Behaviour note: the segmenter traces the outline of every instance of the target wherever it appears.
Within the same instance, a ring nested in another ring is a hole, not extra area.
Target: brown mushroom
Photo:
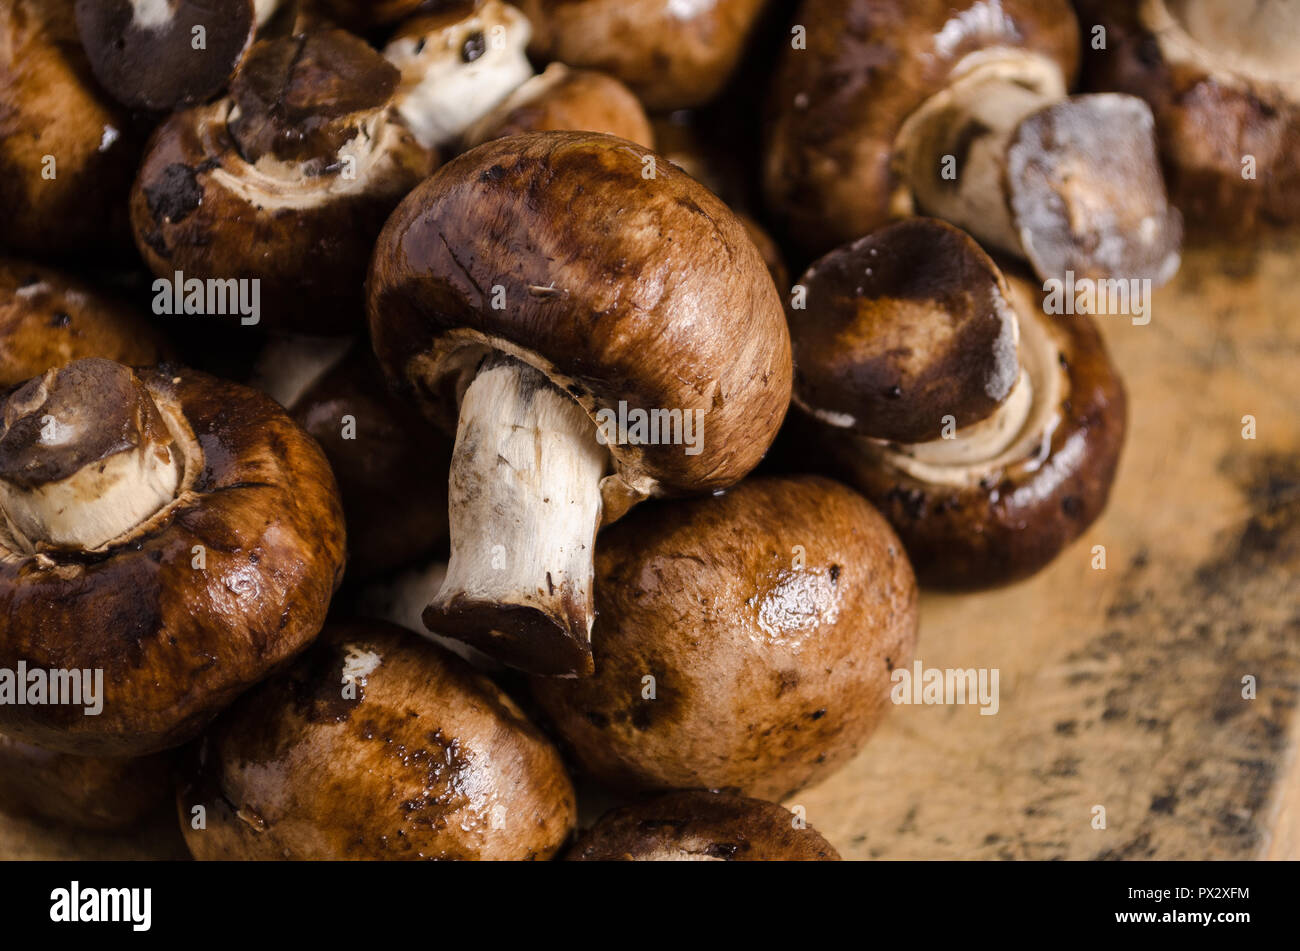
[[[202,102],[223,91],[252,42],[256,30],[275,12],[279,0],[75,0],[78,32],[97,80],[118,101],[133,109],[162,111]]]
[[[64,272],[13,259],[0,259],[0,389],[11,387],[47,370],[85,357],[98,356],[131,365],[151,365],[166,357],[168,348],[150,323],[128,307]]]
[[[609,811],[579,837],[566,856],[566,861],[837,861],[841,856],[817,831],[799,822],[790,812],[775,803],[722,793],[697,790],[675,792]]]
[[[186,841],[196,859],[309,860],[432,859],[522,860],[551,858],[565,842],[576,816],[574,792],[557,751],[503,691],[444,650],[378,620],[330,624],[317,645],[288,671],[251,692],[219,719],[200,742],[192,775],[179,788],[178,801]]]
[[[1300,8],[1287,0],[1267,0],[1246,4],[1222,0],[1145,0],[1141,3],[1080,0],[1080,15],[1086,30],[1104,27],[1104,49],[1089,41],[1085,48],[1085,76],[1089,86],[1140,95],[1152,108],[1173,198],[1193,223],[1221,238],[1249,235],[1262,227],[1292,227],[1300,222],[1300,28]]]
[[[774,437],[788,405],[790,362],[787,330],[777,295],[758,252],[726,205],[670,163],[624,140],[589,133],[546,132],[495,140],[458,157],[416,189],[389,219],[375,251],[368,287],[374,348],[390,377],[456,436],[450,484],[451,555],[446,580],[426,612],[425,623],[436,632],[465,639],[505,662],[538,674],[590,673],[592,549],[597,528],[648,496],[706,492],[728,487],[752,469]]]
[[[447,479],[453,443],[406,401],[391,396],[369,346],[357,347],[312,385],[292,405],[293,418],[320,443],[338,481],[347,522],[350,575],[365,578],[384,574],[445,548],[448,528]]]
[[[161,754],[136,758],[87,757],[41,749],[0,734],[0,808],[12,814],[29,816],[91,830],[110,831],[133,827],[160,807],[171,793],[171,758]]]
[[[543,59],[560,61],[572,67],[602,70],[627,84],[650,110],[663,111],[704,105],[719,93],[735,69],[763,8],[763,0],[710,0],[703,2],[676,0],[521,0],[520,5],[534,27],[530,53]]]
[[[72,0],[0,0],[0,161],[0,209],[4,209],[4,225],[0,232],[0,244],[14,251],[48,254],[67,254],[116,246],[128,232],[124,204],[138,160],[139,142],[122,111],[97,89],[77,39]]]
[[[1067,0],[1006,0],[992,7],[976,0],[907,2],[900,0],[806,0],[795,19],[807,29],[807,47],[785,50],[774,87],[764,173],[769,202],[804,248],[818,253],[874,230],[893,217],[919,212],[942,217],[969,231],[985,245],[1027,259],[1041,278],[1126,276],[1164,283],[1178,269],[1181,217],[1168,203],[1158,163],[1151,110],[1137,97],[1115,94],[1066,96],[1078,67],[1078,26]]]
[[[910,662],[917,631],[917,590],[903,547],[881,515],[863,497],[828,479],[809,477],[749,479],[721,496],[646,507],[602,533],[597,558],[597,619],[593,636],[595,676],[581,680],[534,679],[534,695],[583,769],[596,780],[618,789],[721,788],[778,800],[832,773],[858,752],[888,710],[891,671]]]
[[[1022,278],[1003,274],[969,236],[935,219],[909,219],[828,253],[801,277],[807,308],[789,312],[797,366],[794,401],[811,421],[813,440],[829,452],[847,479],[877,505],[899,533],[923,583],[956,588],[984,587],[1013,581],[1038,571],[1096,519],[1106,504],[1125,434],[1126,406],[1123,387],[1089,315],[1050,318],[1040,305],[1041,292]]]
[[[533,131],[585,131],[605,133],[629,140],[647,148],[654,148],[652,129],[641,104],[627,87],[612,77],[595,71],[571,69],[559,63],[553,63],[542,73],[526,81],[509,95],[495,108],[467,129],[464,136],[466,145],[471,147],[493,139]]]
[[[131,197],[131,214],[139,250],[158,278],[207,281],[257,280],[260,310],[271,328],[321,334],[344,332],[360,310],[366,262],[376,235],[397,201],[436,166],[436,156],[419,145],[394,109],[398,72],[363,41],[342,31],[331,30],[260,42],[252,48],[224,100],[174,114],[155,132]]]
[[[216,712],[315,638],[343,570],[343,521],[333,477],[317,445],[268,398],[245,388],[169,365],[136,371],[93,357],[47,372],[9,394],[0,421],[0,668],[102,679],[98,714],[74,702],[0,705],[0,728],[13,737],[59,751],[110,756],[140,755],[178,745],[195,735]]]

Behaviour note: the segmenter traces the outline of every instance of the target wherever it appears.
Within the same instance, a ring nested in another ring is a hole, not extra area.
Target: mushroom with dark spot
[[[259,280],[260,310],[271,330],[326,334],[347,330],[361,308],[361,292],[369,251],[390,210],[437,165],[436,155],[420,145],[394,108],[398,72],[358,37],[333,30],[257,42],[234,77],[228,97],[172,115],[155,131],[130,199],[131,218],[141,254],[154,274],[170,280],[178,270],[188,280]]]
[[[177,794],[183,820],[199,805],[207,811],[207,827],[200,830],[183,821],[186,842],[197,859],[385,860],[420,859],[542,860],[552,857],[566,841],[576,818],[574,791],[558,752],[499,687],[442,649],[387,623],[367,620],[332,623],[308,653],[285,672],[241,698],[202,738]]]

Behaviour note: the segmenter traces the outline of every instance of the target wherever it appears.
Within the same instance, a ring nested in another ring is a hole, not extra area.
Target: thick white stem
[[[607,450],[597,442],[594,424],[579,404],[550,383],[543,373],[511,357],[489,356],[463,396],[449,482],[451,554],[444,583],[423,617],[430,631],[465,640],[503,662],[538,674],[569,675],[588,673],[592,669],[589,642],[594,610],[592,594],[594,538],[601,519],[600,483],[608,461]]]
[[[1026,73],[1026,65],[1038,68],[1038,60],[1022,61],[1000,61],[978,67],[926,103],[909,120],[900,136],[900,147],[907,150],[905,173],[919,211],[946,219],[977,237],[984,244],[1015,255],[1022,254],[1019,234],[1008,200],[1005,171],[1007,150],[1013,133],[1023,119],[1064,96],[1065,90],[1049,69]]]

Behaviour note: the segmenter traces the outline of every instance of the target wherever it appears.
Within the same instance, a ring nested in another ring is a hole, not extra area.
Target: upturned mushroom
[[[773,89],[764,173],[769,204],[808,252],[820,253],[914,212],[942,217],[971,232],[984,245],[1028,260],[1040,278],[1117,277],[1168,281],[1180,263],[1181,217],[1167,200],[1157,156],[1153,117],[1143,100],[1122,94],[1068,95],[1078,67],[1079,27],[1067,0],[1019,0],[904,3],[900,0],[805,0],[795,18],[807,30],[806,47],[785,49]]]
[[[806,825],[800,825],[793,814],[773,802],[702,790],[671,793],[606,812],[593,827],[580,835],[565,857],[567,861],[838,861],[839,853],[818,832]]]
[[[172,793],[170,756],[162,754],[136,758],[87,757],[41,749],[0,734],[0,809],[12,814],[34,817],[88,830],[109,831],[129,828],[159,809]]]
[[[1040,305],[1041,291],[1021,278],[1004,274],[967,234],[935,219],[908,219],[831,252],[811,266],[799,282],[806,292],[806,308],[789,312],[797,368],[794,401],[813,426],[813,440],[837,462],[841,473],[879,507],[900,535],[923,583],[956,588],[985,587],[1015,581],[1042,568],[1097,518],[1106,504],[1125,434],[1126,404],[1123,387],[1089,315],[1050,318]]]
[[[786,323],[765,264],[740,224],[720,200],[668,162],[624,140],[596,134],[551,131],[489,142],[453,160],[403,201],[379,237],[369,280],[369,309],[374,347],[389,376],[456,437],[450,480],[451,557],[445,582],[425,613],[432,631],[464,639],[511,665],[547,675],[591,672],[592,554],[597,529],[646,497],[714,492],[740,480],[762,457],[786,412],[791,368]]]
[[[75,9],[78,32],[97,81],[119,102],[131,108],[159,112],[205,101],[222,92],[252,43],[256,32],[277,10],[281,0],[77,0]]]
[[[1250,235],[1260,227],[1293,227],[1300,223],[1300,7],[1286,0],[1268,0],[1246,4],[1222,0],[1144,0],[1138,3],[1083,0],[1078,4],[1085,28],[1104,27],[1105,49],[1085,48],[1085,78],[1090,86],[1142,96],[1153,112],[1173,198],[1192,222],[1219,236]]]
[[[124,203],[138,162],[140,141],[125,114],[97,88],[79,44],[73,14],[73,0],[0,0],[0,169],[0,209],[4,209],[4,225],[0,233],[0,245],[14,252],[67,255],[90,250],[110,250],[128,235]]]
[[[321,334],[345,332],[361,311],[366,262],[375,238],[395,204],[437,165],[436,155],[418,144],[394,107],[398,72],[362,40],[343,31],[329,30],[256,43],[233,80],[228,97],[172,115],[155,132],[131,195],[130,210],[138,247],[151,271],[161,279],[212,282],[222,288],[234,281],[258,280],[259,320],[271,329]]]
[[[911,567],[897,537],[879,513],[860,495],[826,478],[752,478],[722,495],[640,509],[603,533],[597,556],[597,618],[593,638],[595,676],[581,680],[533,679],[534,696],[586,774],[618,790],[716,787],[776,801],[830,774],[857,753],[888,711],[891,671],[910,662],[917,634],[917,592]]]
[[[575,822],[575,796],[558,752],[502,690],[442,649],[382,621],[333,622],[310,652],[288,670],[242,698],[206,732],[196,751],[192,771],[177,793],[186,844],[197,859],[296,860],[437,859],[540,860],[552,857],[565,842]],[[193,820],[200,806],[204,812],[202,827]]]
[[[17,739],[63,752],[117,756],[141,755],[178,745],[193,737],[217,711],[308,644],[316,636],[343,569],[344,531],[336,487],[320,448],[269,399],[246,388],[168,365],[135,371],[106,359],[90,358],[48,371],[10,392],[0,415],[0,669],[28,672],[30,682],[15,688],[33,701],[0,704],[0,729]]]
[[[153,365],[165,357],[169,350],[154,327],[132,309],[64,272],[14,259],[0,258],[0,389],[12,387],[46,371],[85,357],[102,357],[130,365]]]
[[[663,111],[700,106],[714,99],[733,73],[764,6],[763,0],[712,0],[703,3],[674,0],[521,0],[520,5],[535,27],[529,52],[544,60],[558,60],[570,66],[601,70],[626,83],[650,110]]]

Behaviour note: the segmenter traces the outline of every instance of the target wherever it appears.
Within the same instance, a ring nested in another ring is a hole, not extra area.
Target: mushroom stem
[[[1022,254],[1021,241],[1008,198],[1006,170],[1008,149],[1016,128],[1025,118],[1065,97],[1065,90],[1057,69],[1031,58],[1023,62],[996,61],[973,70],[922,106],[907,122],[899,138],[905,157],[904,176],[920,208],[969,231],[984,244],[1018,256]]]
[[[591,672],[590,633],[593,620],[593,544],[602,513],[600,485],[608,460],[607,451],[597,443],[594,424],[580,405],[551,384],[543,373],[519,361],[499,354],[486,359],[462,399],[449,483],[451,552],[444,584],[422,617],[429,630],[470,642],[506,663],[542,675],[573,675]]]
[[[129,368],[108,360],[88,358],[32,380],[14,392],[4,406],[3,427],[0,431],[0,509],[9,538],[22,550],[31,551],[39,547],[78,550],[96,550],[142,523],[175,498],[182,474],[181,454],[167,425],[147,389]]]

